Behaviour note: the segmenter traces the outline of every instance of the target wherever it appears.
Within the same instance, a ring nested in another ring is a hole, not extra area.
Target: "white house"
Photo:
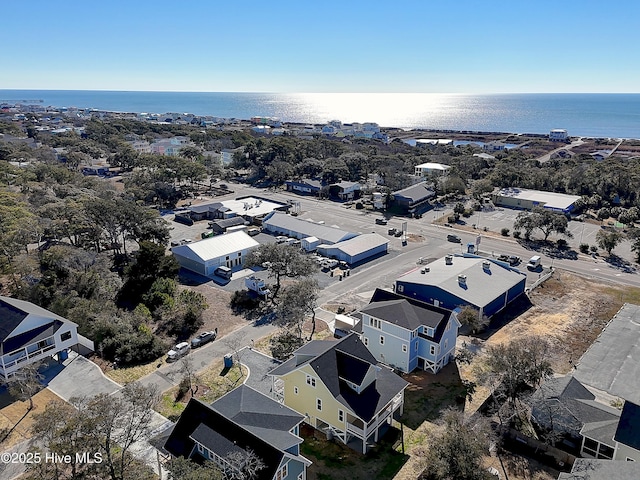
[[[418,176],[423,177],[428,175],[432,173],[440,174],[444,174],[447,170],[452,168],[448,165],[437,163],[424,163],[416,166],[415,167],[414,175]]]
[[[15,299],[8,297],[0,296],[0,375],[6,379],[25,365],[31,364],[60,353],[78,344],[77,325],[72,322],[30,302]]]
[[[552,141],[566,141],[568,138],[568,133],[566,129],[552,129],[549,134],[549,140]]]

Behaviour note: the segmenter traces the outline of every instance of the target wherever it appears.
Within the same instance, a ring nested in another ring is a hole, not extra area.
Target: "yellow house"
[[[348,446],[364,453],[378,440],[391,423],[396,413],[402,414],[404,399],[404,390],[408,383],[385,366],[378,363],[356,334],[352,334],[338,341],[312,341],[296,351],[293,357],[270,372],[273,380],[273,390],[276,400],[305,416],[305,422],[326,434],[328,438],[337,438]]]

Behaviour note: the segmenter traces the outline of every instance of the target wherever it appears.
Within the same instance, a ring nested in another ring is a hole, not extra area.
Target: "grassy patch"
[[[198,373],[198,389],[195,397],[206,403],[211,403],[238,386],[243,382],[247,374],[246,368],[242,367],[242,371],[236,366],[229,369],[223,368],[223,363],[220,361]],[[175,422],[185,408],[190,396],[189,392],[181,401],[175,401],[178,388],[179,387],[175,386],[164,392],[156,409],[160,414]]]
[[[164,356],[146,364],[129,367],[123,367],[116,369],[107,371],[105,375],[116,382],[122,385],[135,381],[157,370],[158,366],[164,365]]]

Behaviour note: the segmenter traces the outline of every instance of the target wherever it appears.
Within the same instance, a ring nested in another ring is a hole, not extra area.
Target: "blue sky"
[[[638,25],[640,3],[635,0],[621,1],[566,0],[454,1],[428,0],[387,1],[333,0],[313,1],[141,0],[0,0],[0,89],[67,89],[193,91],[505,93],[546,92],[638,92],[640,29]]]

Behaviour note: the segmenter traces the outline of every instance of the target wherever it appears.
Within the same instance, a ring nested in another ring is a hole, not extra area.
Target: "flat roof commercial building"
[[[344,261],[350,265],[361,263],[371,258],[380,256],[387,253],[389,240],[384,237],[376,233],[358,235],[353,238],[330,245],[323,244],[316,246],[319,254]]]
[[[285,235],[296,238],[301,239],[309,237],[316,237],[323,244],[334,244],[357,236],[357,233],[348,232],[340,229],[320,224],[297,218],[281,212],[274,212],[263,219],[262,225],[264,230],[277,235]]]
[[[502,265],[488,259],[471,255],[460,256],[448,255],[429,264],[416,269],[398,278],[395,283],[395,291],[399,294],[441,307],[449,310],[468,305],[478,310],[480,315],[491,317],[502,310],[525,291],[526,275],[514,269]]]
[[[531,210],[536,207],[541,207],[545,209],[561,213],[570,213],[575,207],[575,203],[581,196],[563,194],[559,193],[524,189],[513,187],[502,189],[492,195],[494,204],[512,208]]]

